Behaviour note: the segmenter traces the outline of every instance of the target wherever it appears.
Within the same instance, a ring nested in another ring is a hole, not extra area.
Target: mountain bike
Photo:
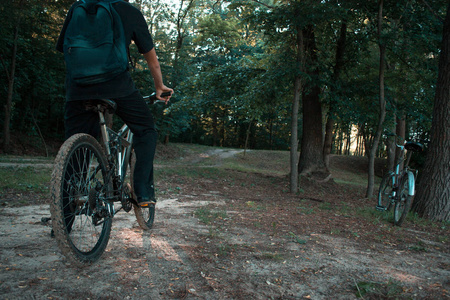
[[[397,145],[400,150],[400,154],[395,165],[394,172],[390,171],[383,178],[380,184],[378,195],[378,202],[376,209],[380,211],[388,211],[394,206],[394,225],[401,226],[411,208],[412,200],[415,194],[415,183],[418,171],[410,168],[409,164],[412,152],[421,152],[424,148],[422,144],[415,142],[407,142],[402,145]]]
[[[137,202],[133,190],[133,174],[135,163],[135,156],[132,148],[133,140],[133,134],[125,123],[117,132],[107,127],[105,117],[106,113],[114,113],[117,104],[111,100],[96,100],[86,101],[85,108],[98,113],[101,132],[101,144],[92,135],[82,133],[74,135],[65,141],[57,154],[51,178],[51,200],[50,207],[53,232],[62,253],[73,263],[80,266],[92,263],[99,259],[108,244],[113,217],[121,210],[129,212],[133,209],[140,227],[145,230],[149,230],[153,225],[156,206],[140,207]],[[165,102],[156,99],[155,92],[150,96],[143,97],[149,103]],[[126,182],[128,167],[130,171],[130,181]],[[116,209],[115,203],[120,203]],[[162,97],[169,96],[163,93]]]

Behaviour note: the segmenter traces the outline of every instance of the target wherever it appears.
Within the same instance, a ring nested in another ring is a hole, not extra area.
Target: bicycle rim
[[[134,206],[134,210],[138,223],[142,229],[147,230],[151,229],[153,225],[155,213],[155,205],[149,205],[149,207],[142,207]]]
[[[104,251],[108,242],[111,228],[111,218],[108,212],[111,208],[110,204],[105,201],[107,188],[106,178],[107,172],[106,161],[100,146],[94,138],[85,134],[80,134],[72,137],[62,146],[56,160],[55,168],[52,177],[52,195],[51,208],[54,232],[59,246],[66,257],[74,263],[79,264],[91,263],[98,259]]]
[[[384,176],[380,184],[378,195],[378,206],[385,209],[386,211],[390,210],[392,202],[393,185],[393,181],[392,177],[395,175],[391,172],[386,176]]]
[[[401,226],[405,219],[409,211],[411,204],[411,198],[412,198],[409,194],[409,185],[406,177],[402,182],[400,186],[398,197],[398,198],[395,204],[394,211],[394,224],[398,226]]]

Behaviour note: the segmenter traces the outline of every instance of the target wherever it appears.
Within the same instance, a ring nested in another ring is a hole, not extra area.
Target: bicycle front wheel
[[[381,210],[389,211],[391,207],[392,203],[393,195],[394,173],[392,172],[388,172],[383,178],[380,184],[378,195],[378,205],[377,207]]]
[[[107,161],[100,145],[93,137],[87,134],[76,134],[67,140],[62,146],[57,155],[51,181],[51,201],[50,206],[53,230],[59,247],[64,255],[73,263],[80,266],[94,262],[101,256],[107,245],[110,235],[112,219],[111,213],[112,207],[106,198],[110,185],[107,178]]]
[[[150,205],[147,207],[142,207],[135,205],[133,205],[135,215],[138,223],[140,227],[144,230],[150,230],[153,226],[155,215],[155,205]],[[133,151],[130,161],[130,178],[132,189],[132,194],[135,199],[137,199],[134,190],[134,173],[136,161],[136,156]]]
[[[408,175],[407,177],[406,173],[401,182],[398,193],[398,197],[395,203],[394,212],[394,224],[398,226],[401,226],[405,219],[411,207],[412,201],[412,196],[409,195],[409,188],[410,188],[408,180]]]

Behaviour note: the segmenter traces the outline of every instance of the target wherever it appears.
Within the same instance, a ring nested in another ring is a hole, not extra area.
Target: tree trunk
[[[379,106],[380,104],[379,118],[376,132],[369,153],[369,157],[368,184],[366,193],[366,197],[371,198],[373,195],[374,190],[374,186],[375,168],[374,167],[376,154],[381,136],[384,121],[386,113],[386,104],[384,92],[384,84],[385,62],[385,48],[384,41],[382,41],[382,36],[383,4],[383,0],[379,0],[378,25],[378,32],[380,55],[379,78]]]
[[[326,167],[329,168],[331,149],[332,151],[333,131],[335,122],[333,117],[333,113],[329,112],[329,113],[325,128],[325,135],[323,152],[324,162]]]
[[[328,178],[329,172],[325,165],[323,157],[323,144],[322,121],[322,109],[319,96],[320,94],[320,88],[316,82],[312,82],[307,93],[304,91],[302,96],[303,112],[303,131],[301,149],[300,159],[298,167],[300,174],[304,175],[313,174],[317,174],[320,179]],[[313,65],[318,63],[317,51],[315,41],[314,27],[310,25],[304,31],[305,52],[309,57]],[[311,78],[317,78],[319,71],[316,67],[311,73]]]
[[[254,120],[254,118],[253,116],[249,123],[248,127],[246,131],[245,145],[244,148],[244,155],[245,157],[246,153],[248,147],[251,130],[251,127]]]
[[[300,75],[296,75],[294,81],[294,96],[292,101],[291,124],[290,149],[290,193],[297,193],[298,189],[299,180],[298,179],[298,161],[299,157],[298,152],[298,124],[299,106],[300,96],[302,92],[303,88],[302,79]],[[296,28],[297,33],[296,36],[297,57],[296,58],[297,66],[299,69],[299,73],[303,71],[304,67],[304,59],[305,55],[304,50],[304,40],[303,33],[300,27],[298,25]]]
[[[12,109],[12,101],[14,88],[15,74],[17,56],[18,38],[19,28],[19,24],[15,27],[14,36],[13,49],[12,53],[10,71],[6,70],[7,74],[8,82],[8,89],[6,102],[5,107],[5,115],[3,133],[3,149],[5,153],[8,153],[10,149],[10,125]]]
[[[213,139],[213,145],[211,145],[215,147],[218,145],[217,142],[219,138],[218,121],[218,114],[216,110],[214,110],[212,117]]]
[[[439,63],[439,72],[433,111],[433,118],[431,132],[431,139],[429,148],[419,187],[418,187],[413,209],[421,216],[434,220],[443,221],[450,221],[450,117],[450,16],[450,4],[449,4],[444,25],[442,46]]]
[[[303,108],[303,130],[299,168],[299,173],[303,175],[310,174],[317,171],[322,172],[329,173],[325,165],[323,158],[323,145],[322,122],[322,111],[319,96],[320,90],[318,86],[315,86],[309,94],[303,94],[302,100]]]
[[[334,101],[330,101],[327,122],[325,128],[325,137],[324,142],[323,153],[324,161],[326,168],[329,168],[329,163],[332,146],[333,136],[333,132],[335,121],[335,114],[334,112],[336,103]],[[337,41],[335,65],[334,68],[333,79],[334,83],[337,83],[340,74],[343,68],[344,64],[344,58],[346,39],[347,24],[345,21],[341,24],[340,35],[338,41]],[[332,86],[332,92],[336,92],[337,88],[334,86]]]
[[[297,77],[294,84],[294,96],[292,106],[291,121],[290,156],[290,193],[296,193],[298,189],[298,171],[297,167],[298,161],[298,124],[299,102],[300,96],[302,88],[301,79]]]

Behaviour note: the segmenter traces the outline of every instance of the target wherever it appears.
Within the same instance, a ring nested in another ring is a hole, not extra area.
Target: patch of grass
[[[263,211],[267,210],[267,207],[262,205],[260,205],[253,201],[248,201],[247,200],[246,205],[250,210],[257,211]]]
[[[235,248],[235,246],[234,245],[224,244],[220,244],[217,249],[217,255],[221,257],[226,257],[230,256]]]
[[[328,202],[324,202],[319,205],[319,209],[326,210],[332,210],[336,208],[331,206],[331,203]]]
[[[23,156],[22,156],[0,155],[0,162],[3,163],[17,163],[21,164],[25,163],[28,164],[32,164],[53,163],[55,158],[53,157],[43,157]]]
[[[42,193],[48,192],[48,186],[51,178],[51,174],[52,170],[45,168],[38,169],[30,167],[22,168],[15,168],[10,167],[6,168],[0,168],[0,190],[8,189],[12,189],[18,191],[30,191]]]
[[[288,234],[290,239],[294,242],[298,243],[299,244],[306,244],[307,242],[307,241],[300,238],[295,234],[293,232],[289,232]]]
[[[314,213],[315,212],[313,207],[309,206],[310,207],[304,207],[306,206],[299,205],[298,209],[304,213],[305,215],[309,215]],[[304,200],[300,200],[303,202],[304,202]]]
[[[239,153],[235,155],[235,157],[228,158],[224,160],[225,164],[223,165],[227,168],[244,172],[267,174],[278,175],[286,175],[289,171],[289,151],[277,151],[259,150],[257,151],[247,151],[244,156],[244,152]]]
[[[403,292],[403,289],[399,282],[392,280],[390,280],[386,283],[370,282],[366,282],[362,281],[362,282],[355,283],[356,295],[358,298],[369,299],[407,299]]]
[[[212,226],[209,226],[208,231],[208,237],[212,239],[219,238],[220,238],[220,233],[219,229]]]
[[[428,219],[422,218],[415,212],[410,211],[407,216],[406,219],[407,220],[418,226],[423,227],[433,226],[439,223],[435,222],[434,222]]]
[[[438,237],[437,235],[437,241],[441,243],[447,243],[449,241],[449,237],[447,236],[443,236],[439,235]]]
[[[199,178],[214,179],[223,178],[227,175],[227,171],[218,167],[198,168],[199,167],[179,166],[180,167],[160,168],[155,168],[155,177],[159,180],[166,180],[174,176],[182,176],[188,178],[194,179]]]
[[[212,223],[218,219],[224,219],[228,217],[227,213],[224,211],[213,211],[207,208],[202,207],[198,209],[197,209],[194,214],[201,222],[208,225]]]
[[[339,229],[332,229],[330,232],[330,234],[335,235],[337,235],[341,233],[341,230]]]
[[[419,241],[414,245],[412,245],[407,248],[410,250],[416,252],[426,252],[428,251],[426,247],[425,248],[425,243],[421,241]]]
[[[334,179],[336,183],[345,185],[362,186],[366,186],[367,184],[367,180],[360,180],[362,179],[358,176],[355,176],[351,179],[340,179],[338,178]]]
[[[388,212],[382,212],[378,211],[373,207],[362,207],[355,210],[355,214],[366,219],[370,221],[374,224],[379,224],[380,222],[389,223],[393,223],[394,218],[393,215],[393,209],[392,209]]]
[[[280,254],[276,252],[275,253],[269,252],[265,252],[260,255],[261,259],[265,259],[277,261],[281,261],[283,260],[283,256]]]

